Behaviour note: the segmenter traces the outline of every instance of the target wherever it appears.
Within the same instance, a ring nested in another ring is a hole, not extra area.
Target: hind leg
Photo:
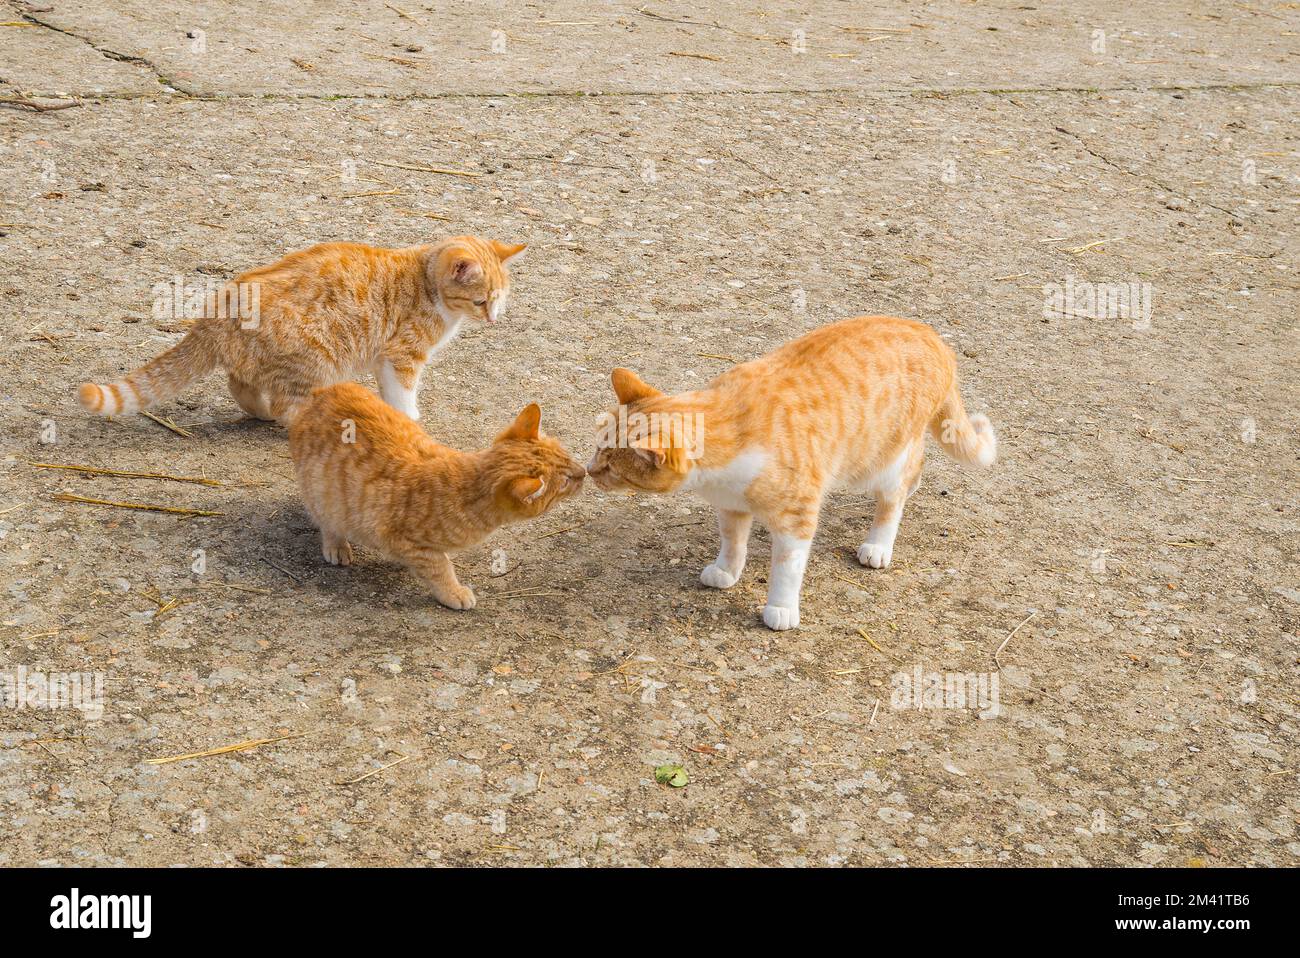
[[[924,455],[923,441],[917,440],[905,448],[896,460],[872,481],[872,487],[876,494],[876,510],[874,520],[866,539],[857,550],[858,561],[864,566],[875,568],[887,568],[892,558],[892,552],[906,500],[915,490],[919,484]]]
[[[287,428],[305,401],[306,392],[301,393],[283,393],[275,396],[268,401],[268,418],[276,421]]]
[[[271,413],[268,405],[260,389],[233,375],[228,376],[228,387],[233,398],[248,415],[261,420],[271,420],[275,418]]]

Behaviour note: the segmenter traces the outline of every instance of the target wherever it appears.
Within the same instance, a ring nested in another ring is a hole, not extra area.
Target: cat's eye
[[[481,307],[486,305],[486,299],[474,301],[474,305]]]

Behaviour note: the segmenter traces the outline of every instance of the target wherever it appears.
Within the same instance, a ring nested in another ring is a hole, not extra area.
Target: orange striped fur
[[[958,388],[955,355],[933,330],[918,321],[875,316],[844,320],[806,334],[762,358],[736,366],[697,391],[667,396],[624,368],[613,370],[612,382],[627,425],[614,443],[602,440],[587,472],[601,489],[628,488],[658,493],[692,490],[717,507],[722,544],[717,560],[702,571],[704,585],[729,589],[743,572],[751,523],[756,516],[772,533],[772,564],[764,622],[774,630],[798,626],[800,585],[824,496],[835,489],[875,495],[875,519],[857,554],[863,566],[887,567],[905,501],[920,482],[927,428],[945,451],[967,465],[990,466],[996,457],[996,436],[986,416],[967,416]],[[702,423],[698,448],[685,436],[654,434],[628,412]]]
[[[539,432],[540,409],[530,404],[483,452],[465,453],[437,444],[410,418],[396,411],[363,386],[347,383],[315,391],[288,428],[290,449],[304,503],[321,534],[323,555],[330,564],[349,565],[354,541],[399,560],[428,585],[437,601],[455,610],[475,607],[474,592],[458,582],[449,555],[479,542],[502,525],[539,516],[580,490],[585,473],[556,440]]]
[[[106,416],[146,409],[172,397],[218,366],[226,371],[231,395],[250,416],[287,422],[313,389],[374,372],[385,401],[418,420],[417,391],[423,367],[437,349],[446,344],[466,320],[495,321],[504,309],[510,286],[505,264],[525,248],[465,235],[430,244],[393,250],[352,243],[327,243],[289,254],[278,262],[240,274],[226,290],[256,285],[258,308],[255,318],[230,315],[225,296],[218,296],[212,314],[199,319],[178,344],[117,383],[81,385],[78,398],[88,411]]]

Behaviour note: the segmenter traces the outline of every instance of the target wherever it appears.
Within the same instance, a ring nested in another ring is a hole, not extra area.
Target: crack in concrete
[[[130,63],[148,69],[160,84],[169,86],[186,95],[191,94],[170,78],[151,61],[143,57],[121,53],[102,46],[89,38],[52,24],[40,19],[28,10],[18,10],[17,14],[26,21],[57,33],[67,36],[85,44],[106,58],[120,62]],[[77,96],[76,99],[93,99],[95,96]]]
[[[179,98],[206,102],[255,101],[274,102],[360,100],[401,102],[457,99],[542,98],[775,96],[788,95],[819,96],[840,95],[938,98],[979,95],[1094,94],[1109,92],[1157,93],[1166,92],[1243,92],[1300,88],[1300,81],[1269,81],[1250,83],[1127,85],[1104,87],[1073,86],[1012,88],[902,88],[871,90],[844,88],[702,91],[541,91],[522,92],[369,94],[365,93],[312,93],[302,94],[210,92],[188,89],[171,79],[149,59],[108,49],[87,37],[43,21],[28,11],[17,11],[24,20],[82,42],[106,58],[138,65],[150,71],[161,85],[171,87]],[[1140,179],[1184,200],[1215,209],[1237,219],[1239,213],[1205,201],[1193,199],[1183,191],[1152,176],[1125,167],[1092,147],[1082,136],[1059,125],[1054,129],[1074,139],[1088,154],[1118,172]],[[145,93],[93,93],[72,95],[76,100],[111,101],[157,98],[165,94]],[[32,97],[61,98],[50,94],[27,92]]]
[[[1046,94],[1152,93],[1174,92],[1243,92],[1300,89],[1300,81],[1274,81],[1246,84],[1235,83],[1143,86],[1007,88],[883,88],[872,90],[857,88],[795,88],[740,90],[514,91],[423,93],[419,92],[399,93],[244,93],[210,92],[184,88],[168,77],[148,60],[101,49],[85,38],[51,27],[88,44],[107,57],[147,66],[161,82],[174,88],[179,98],[203,101],[256,101],[281,102],[358,100],[365,101],[439,101],[461,99],[595,98],[639,98],[761,96],[809,96],[914,97],[944,99],[949,97],[983,95],[1000,96]],[[73,97],[89,101],[109,101],[155,98],[165,94],[124,92],[54,93],[23,91],[27,96],[49,98]]]
[[[1129,92],[1138,93],[1240,91],[1300,88],[1300,81],[1265,81],[1250,83],[1164,84],[1144,86],[1129,84],[1102,87],[1075,86],[1005,88],[882,88],[874,91],[857,88],[789,88],[765,90],[595,91],[572,90],[465,93],[409,93],[387,94],[345,93],[313,93],[303,94],[207,92],[183,87],[146,57],[120,53],[100,45],[90,38],[40,19],[30,10],[16,9],[16,14],[28,22],[75,39],[107,58],[140,66],[150,71],[160,84],[169,86],[185,97],[203,100],[333,100],[348,99],[371,100],[438,100],[464,98],[593,97],[689,97],[787,95],[844,95],[911,96],[945,98],[949,96]],[[92,100],[137,99],[153,94],[105,93],[73,94],[77,99]],[[29,91],[29,96],[46,97],[50,94]]]
[[[1161,180],[1147,173],[1136,171],[1118,163],[1094,148],[1079,134],[1061,126],[1054,126],[1056,131],[1071,137],[1090,155],[1116,171],[1141,180],[1181,199],[1223,212],[1235,219],[1241,219],[1240,215],[1236,212],[1206,201],[1194,199],[1184,191]]]
[[[96,776],[97,780],[108,790],[110,794],[105,811],[105,816],[107,820],[107,831],[104,837],[99,840],[104,856],[111,856],[110,844],[115,838],[117,827],[114,809],[121,796],[119,791],[109,784],[107,778]]]

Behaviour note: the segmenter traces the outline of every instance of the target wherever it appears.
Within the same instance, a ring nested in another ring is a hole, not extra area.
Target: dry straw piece
[[[1038,610],[1034,610],[1009,633],[999,646],[994,655],[994,662],[1000,666],[999,657],[1005,648],[1014,636],[1020,629],[1038,614]]]
[[[180,427],[170,420],[158,416],[146,411],[142,411],[141,415],[161,425],[176,434],[186,438],[194,438],[193,434]]]
[[[427,218],[442,221],[451,221],[451,217],[445,216],[430,212],[401,208],[397,208],[395,212],[408,215],[422,216]]]
[[[146,511],[153,511],[177,515],[209,517],[222,516],[223,512],[179,508],[160,505],[123,502],[84,497],[68,493],[60,493],[52,497],[55,501],[74,502]]]
[[[896,661],[896,657],[877,644],[866,632],[863,628],[859,628],[858,631],[862,638],[864,638],[872,648],[884,655],[888,658]]]
[[[401,189],[394,188],[387,190],[377,190],[343,195],[342,199],[349,199],[380,196],[398,195],[402,193]]]
[[[365,780],[373,776],[418,757],[418,754],[406,755],[392,762],[379,767],[352,779],[335,782],[335,784],[340,786],[354,784]]]
[[[444,168],[389,162],[374,160],[377,165],[411,171],[432,173],[472,178],[482,177],[483,173],[472,171],[466,171]]]
[[[401,18],[406,19],[420,26],[424,26],[423,22],[412,15],[390,3],[385,2],[384,6],[398,14]]]
[[[124,478],[141,478],[166,480],[217,487],[226,485],[220,481],[201,477],[189,477],[160,473],[124,471],[76,464],[55,464],[26,460],[28,464],[36,468],[62,470]]]
[[[304,732],[270,738],[254,739],[212,749],[163,758],[147,759],[145,764],[158,765],[242,751],[277,742],[302,737],[309,733]]]

